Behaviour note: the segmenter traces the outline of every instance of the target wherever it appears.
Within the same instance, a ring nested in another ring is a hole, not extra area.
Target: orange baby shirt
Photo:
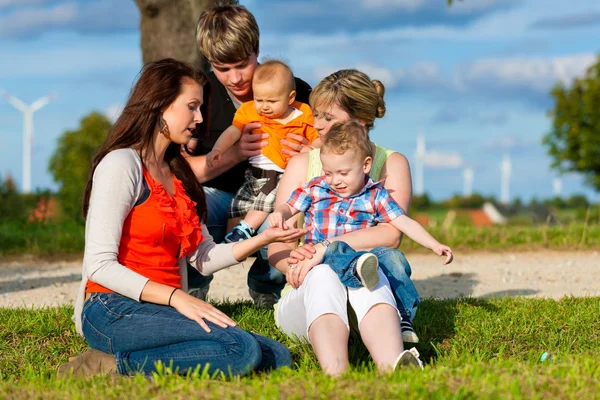
[[[315,141],[319,136],[314,127],[314,121],[311,109],[308,105],[300,102],[293,102],[291,106],[302,112],[302,114],[284,125],[274,120],[262,116],[256,112],[252,101],[241,104],[234,117],[233,125],[241,131],[246,124],[253,122],[258,122],[262,125],[261,128],[256,129],[256,133],[262,132],[269,134],[268,145],[262,148],[263,155],[270,159],[271,161],[283,169],[287,166],[287,162],[290,156],[282,153],[283,146],[280,141],[285,138],[288,133],[299,135],[305,137],[311,142]]]
[[[195,208],[196,203],[191,200],[185,191],[181,181],[174,177],[175,191],[173,198],[169,195],[161,184],[155,181],[143,166],[143,174],[151,192],[149,197],[141,204],[134,207],[124,221],[118,254],[118,262],[123,265],[155,282],[178,288],[182,288],[179,270],[178,259],[192,253],[203,240],[201,225]],[[112,291],[92,281],[88,281],[86,288],[86,293],[97,292],[110,292]]]

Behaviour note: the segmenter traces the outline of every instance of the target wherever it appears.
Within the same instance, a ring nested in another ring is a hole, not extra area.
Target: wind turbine
[[[55,96],[51,94],[38,99],[28,106],[21,100],[11,95],[7,92],[3,90],[2,95],[10,104],[23,113],[24,124],[23,133],[23,162],[22,193],[31,193],[31,156],[32,140],[34,131],[33,126],[33,115],[35,111],[37,111],[49,103]]]
[[[472,194],[472,185],[473,181],[474,173],[473,169],[470,167],[466,167],[463,171],[464,184],[463,189],[463,197],[470,197]]]
[[[426,155],[426,148],[424,135],[420,132],[417,136],[417,141],[415,157],[415,191],[415,195],[424,195],[424,178],[423,174]]]
[[[554,196],[557,197],[561,197],[562,187],[562,181],[560,177],[555,177],[552,183]]]
[[[508,204],[510,200],[510,177],[512,169],[510,157],[508,153],[505,153],[502,161],[500,165],[501,175],[501,190],[500,203]]]

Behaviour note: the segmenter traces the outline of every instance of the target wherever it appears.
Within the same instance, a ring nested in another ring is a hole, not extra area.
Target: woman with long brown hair
[[[156,370],[156,362],[162,362],[182,374],[201,365],[211,373],[218,370],[233,375],[242,375],[254,370],[265,370],[291,364],[290,352],[281,344],[265,337],[243,331],[228,316],[209,304],[187,294],[186,261],[205,275],[236,264],[268,243],[296,238],[307,232],[303,230],[285,231],[272,229],[241,243],[216,245],[205,227],[206,211],[204,191],[180,151],[181,146],[188,143],[197,124],[202,121],[201,110],[205,77],[187,64],[171,59],[145,64],[121,115],[94,159],[84,195],[83,213],[86,218],[86,240],[81,284],[75,306],[76,329],[93,349],[60,368],[58,372],[88,375],[103,372],[133,373],[138,371],[147,374]]]

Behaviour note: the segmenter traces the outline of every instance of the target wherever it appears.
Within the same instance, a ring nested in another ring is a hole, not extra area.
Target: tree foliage
[[[58,141],[58,145],[49,163],[49,170],[53,175],[54,181],[61,185],[58,194],[58,198],[64,215],[69,218],[79,218],[83,191],[89,174],[92,159],[104,141],[111,126],[110,122],[103,114],[92,112],[80,121],[80,126],[77,130],[64,132]]]
[[[555,103],[550,112],[553,122],[552,130],[544,137],[543,142],[548,148],[548,152],[553,159],[553,167],[563,172],[570,171],[580,173],[585,177],[586,183],[600,191],[600,56],[597,63],[588,69],[585,76],[575,80],[571,88],[560,84],[556,85],[551,93]]]

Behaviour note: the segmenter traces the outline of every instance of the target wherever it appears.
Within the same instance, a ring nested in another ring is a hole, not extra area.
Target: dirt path
[[[549,252],[497,253],[477,252],[457,255],[456,260],[449,266],[442,266],[440,260],[434,256],[423,254],[407,254],[413,269],[413,279],[422,297],[446,298],[459,296],[492,297],[507,295],[516,296],[561,298],[566,295],[583,296],[600,296],[600,252]],[[36,307],[73,303],[81,275],[81,261],[54,262],[25,261],[4,262],[0,260],[0,307],[17,306]],[[213,299],[249,299],[246,283],[246,275],[251,263],[246,262],[215,274],[209,294]]]

